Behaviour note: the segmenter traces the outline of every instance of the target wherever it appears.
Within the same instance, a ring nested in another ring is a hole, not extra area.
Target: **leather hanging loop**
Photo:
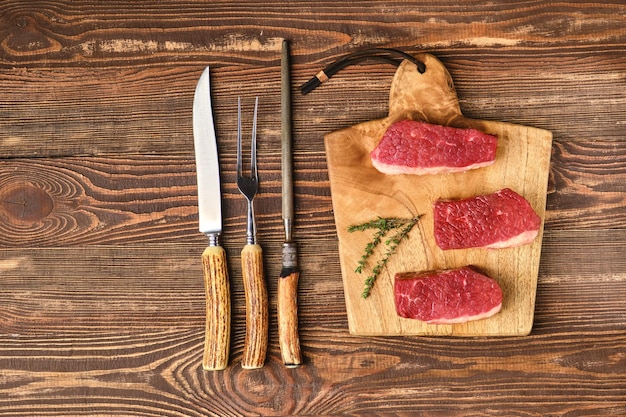
[[[333,63],[327,66],[308,81],[300,86],[301,94],[307,94],[325,82],[342,69],[348,66],[356,64],[365,60],[374,60],[392,64],[397,67],[401,64],[403,60],[408,60],[416,65],[419,73],[423,74],[426,70],[425,64],[412,56],[402,51],[388,48],[372,48],[366,50],[358,51],[347,55],[339,59]]]

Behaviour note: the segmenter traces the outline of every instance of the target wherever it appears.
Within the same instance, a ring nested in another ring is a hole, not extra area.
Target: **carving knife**
[[[203,71],[196,87],[193,106],[193,128],[198,190],[199,231],[207,236],[209,243],[202,255],[202,260],[206,297],[206,316],[205,339],[202,365],[204,370],[222,370],[227,367],[230,341],[230,318],[231,312],[229,279],[225,252],[221,245],[220,239],[222,231],[221,197],[219,163],[216,136],[211,104],[209,67]]]
[[[281,162],[282,184],[282,215],[285,232],[285,241],[283,245],[282,260],[282,268],[278,284],[278,292],[277,309],[280,350],[284,365],[288,367],[297,367],[301,365],[301,352],[298,331],[297,302],[297,292],[299,277],[299,271],[297,259],[297,248],[292,236],[294,214],[293,199],[292,141],[291,98],[291,87],[289,53],[289,45],[287,40],[283,40],[281,60],[281,107],[282,143]]]

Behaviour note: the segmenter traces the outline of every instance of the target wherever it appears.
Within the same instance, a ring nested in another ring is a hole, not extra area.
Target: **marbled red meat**
[[[434,232],[436,241],[439,247],[445,250],[481,247],[498,249],[519,246],[532,242],[537,235],[541,224],[541,219],[535,212],[528,201],[511,189],[506,188],[494,193],[461,200],[439,200],[434,205]]]
[[[452,172],[460,172],[485,166],[492,164],[496,158],[497,137],[474,129],[465,129],[436,125],[410,120],[402,120],[391,125],[384,134],[376,148],[370,154],[373,166],[382,173],[389,174],[432,174]]]
[[[501,309],[503,296],[501,288],[495,280],[468,267],[457,269],[416,273],[401,273],[395,275],[394,290],[396,311],[399,316],[423,321],[430,324],[446,324],[459,323],[486,318],[495,314]]]

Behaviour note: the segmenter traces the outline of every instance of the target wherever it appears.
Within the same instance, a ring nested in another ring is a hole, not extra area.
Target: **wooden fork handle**
[[[269,315],[267,290],[264,276],[262,247],[257,244],[247,244],[241,252],[242,272],[246,304],[246,330],[242,365],[243,369],[254,369],[262,367],[265,361],[268,342],[268,319]]]

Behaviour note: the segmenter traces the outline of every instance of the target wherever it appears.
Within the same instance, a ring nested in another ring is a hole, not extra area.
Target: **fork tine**
[[[257,95],[255,102],[253,121],[252,136],[251,153],[251,175],[256,181],[257,177],[257,157],[256,153],[257,131],[257,119],[258,103],[259,99]]]
[[[241,116],[241,97],[238,97],[238,105],[237,128],[237,159],[236,163],[237,177],[241,177],[242,173],[242,149]]]
[[[246,241],[250,244],[255,244],[256,240],[256,232],[254,215],[253,200],[258,190],[257,160],[256,155],[258,99],[258,96],[255,101],[255,105],[253,118],[253,122],[251,146],[250,175],[243,175],[242,148],[242,144],[241,98],[238,99],[238,121],[237,144],[237,177],[236,182],[239,190],[246,198],[248,203],[247,228]]]

